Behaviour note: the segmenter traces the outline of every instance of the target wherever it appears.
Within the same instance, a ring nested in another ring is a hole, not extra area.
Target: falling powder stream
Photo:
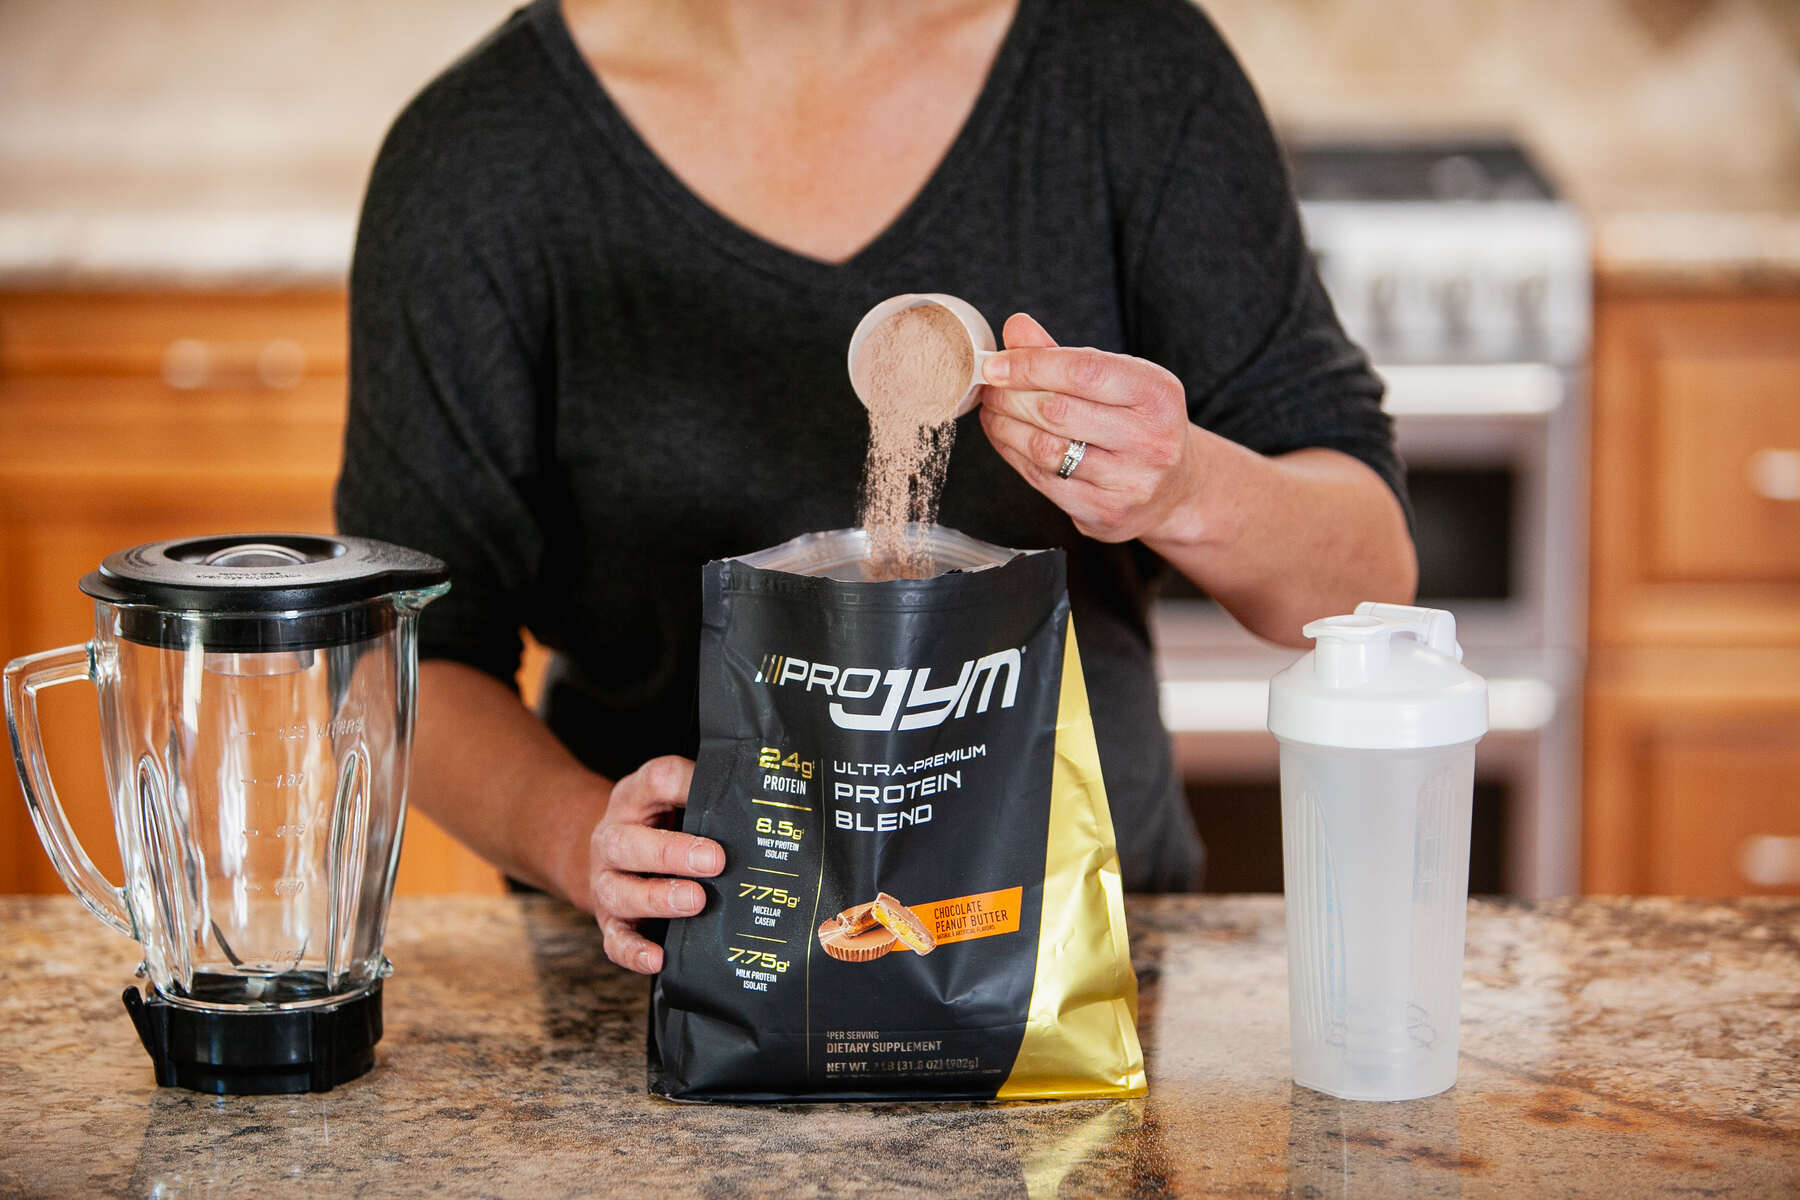
[[[869,579],[922,578],[934,573],[930,553],[909,534],[909,527],[933,523],[955,433],[956,409],[968,387],[973,369],[973,351],[967,332],[953,312],[937,304],[923,304],[901,310],[882,321],[864,340],[856,357],[853,382],[869,413],[871,433],[864,475],[861,520],[869,539]]]

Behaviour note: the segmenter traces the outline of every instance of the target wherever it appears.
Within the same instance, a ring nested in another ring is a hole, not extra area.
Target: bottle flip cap
[[[1454,616],[1445,610],[1364,602],[1350,615],[1335,616],[1308,623],[1302,633],[1315,641],[1315,649],[1272,679],[1267,727],[1278,739],[1350,749],[1414,749],[1454,745],[1478,739],[1488,731],[1486,681],[1461,665],[1462,651],[1456,641]]]

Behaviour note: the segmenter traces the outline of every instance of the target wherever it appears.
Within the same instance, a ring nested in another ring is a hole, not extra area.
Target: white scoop
[[[985,361],[996,353],[996,340],[992,329],[981,313],[966,301],[946,294],[908,293],[889,298],[871,308],[859,322],[850,339],[847,358],[853,389],[866,408],[870,402],[857,387],[859,356],[868,337],[888,318],[905,309],[928,305],[941,307],[953,314],[967,334],[972,353],[972,373],[967,387],[953,414],[959,417],[974,409],[979,388],[983,382],[983,368]]]

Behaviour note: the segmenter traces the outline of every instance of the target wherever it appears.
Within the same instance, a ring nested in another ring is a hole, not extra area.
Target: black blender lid
[[[351,615],[359,604],[399,592],[445,584],[449,572],[441,559],[369,538],[299,533],[244,533],[158,541],[113,553],[79,582],[81,590],[94,599],[121,606],[120,633],[131,641],[170,647],[186,645],[197,624],[207,649],[251,651],[306,648],[347,642],[376,633],[392,623],[379,614]]]
[[[447,581],[446,564],[430,555],[376,540],[357,537],[286,533],[246,533],[160,541],[113,553],[80,582],[81,590],[94,598],[120,604],[142,604],[194,612],[269,613],[325,608]]]

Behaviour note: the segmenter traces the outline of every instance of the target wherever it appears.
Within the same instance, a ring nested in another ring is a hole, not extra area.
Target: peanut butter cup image
[[[908,948],[921,955],[928,954],[937,947],[937,940],[915,913],[890,894],[883,892],[878,894],[872,906],[875,920]]]
[[[838,926],[843,936],[850,936],[862,933],[873,928],[878,924],[873,911],[873,902],[865,902],[846,909],[828,920],[821,927],[821,931],[827,926]]]
[[[845,910],[822,923],[818,930],[818,938],[822,949],[830,956],[845,962],[867,962],[884,956],[895,948],[896,936],[891,930],[877,923],[871,903],[864,903]]]

